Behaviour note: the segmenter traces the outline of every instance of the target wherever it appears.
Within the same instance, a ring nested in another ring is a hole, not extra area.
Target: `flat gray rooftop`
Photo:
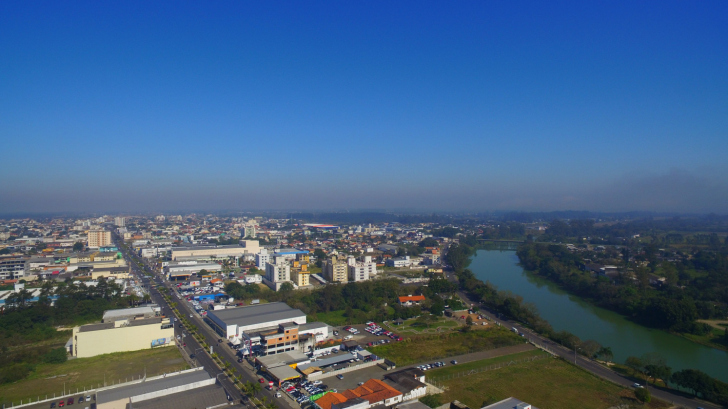
[[[356,358],[356,357],[348,352],[343,351],[329,358],[321,359],[317,360],[306,364],[298,365],[299,370],[304,370],[310,367],[318,367],[322,368],[340,363],[347,362]]]
[[[241,327],[273,321],[300,319],[302,316],[305,320],[306,315],[300,310],[291,308],[286,304],[279,301],[274,303],[262,304],[208,312],[208,315],[212,315],[228,325],[237,325]]]
[[[520,404],[524,404],[524,402],[512,397],[510,397],[499,402],[486,406],[480,409],[521,409],[517,406]],[[536,407],[531,405],[531,409],[539,409]]]
[[[175,387],[186,385],[211,379],[207,372],[203,370],[196,371],[179,374],[170,374],[166,377],[144,382],[107,390],[97,392],[97,400],[98,404],[115,401]]]
[[[217,385],[210,385],[204,387],[190,390],[134,403],[133,402],[133,409],[166,409],[197,408],[202,409],[224,404],[228,404],[227,394],[221,386]],[[131,409],[132,405],[127,403],[126,409]]]

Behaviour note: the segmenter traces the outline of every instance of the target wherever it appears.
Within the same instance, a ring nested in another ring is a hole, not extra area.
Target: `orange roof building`
[[[370,406],[377,404],[382,404],[389,406],[395,403],[401,402],[403,394],[395,388],[380,380],[374,379],[370,379],[360,386],[354,389],[349,389],[339,393],[329,393],[314,402],[322,409],[332,409],[332,405],[339,405],[353,399],[361,398],[369,402]]]
[[[404,306],[419,305],[423,300],[424,302],[425,298],[423,295],[419,295],[413,296],[409,295],[411,296],[403,296],[399,297],[399,303]]]
[[[348,399],[343,395],[335,392],[331,392],[326,394],[314,402],[322,409],[331,409],[332,404],[340,404],[346,402]]]

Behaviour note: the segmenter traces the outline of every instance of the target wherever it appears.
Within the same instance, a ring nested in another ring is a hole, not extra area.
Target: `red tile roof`
[[[405,296],[399,297],[399,301],[400,303],[413,302],[417,302],[424,301],[425,297],[422,295],[418,295],[414,296]]]

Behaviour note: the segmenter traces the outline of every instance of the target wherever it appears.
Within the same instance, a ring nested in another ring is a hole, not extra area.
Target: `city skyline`
[[[723,22],[728,6],[718,1],[695,3],[676,2],[585,4],[576,2],[462,3],[366,3],[193,4],[8,2],[0,5],[0,48],[5,56],[0,81],[0,135],[4,143],[0,155],[0,211],[5,212],[134,212],[197,209],[410,209],[456,211],[545,211],[562,210],[724,213],[728,205],[728,80],[728,36]]]

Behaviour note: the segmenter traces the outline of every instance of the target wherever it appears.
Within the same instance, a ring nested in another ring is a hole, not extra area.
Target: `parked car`
[[[74,398],[68,398],[67,403],[67,405],[73,405],[74,403]]]
[[[64,407],[65,405],[65,401],[62,400],[60,401],[58,406],[60,407]]]
[[[50,404],[50,408],[53,409],[51,408],[56,408],[56,402],[51,402]]]
[[[337,377],[337,378],[341,380],[345,378],[344,377],[342,374],[339,374],[335,376]]]
[[[457,360],[453,360],[452,359],[451,364],[456,365],[458,363]]]

